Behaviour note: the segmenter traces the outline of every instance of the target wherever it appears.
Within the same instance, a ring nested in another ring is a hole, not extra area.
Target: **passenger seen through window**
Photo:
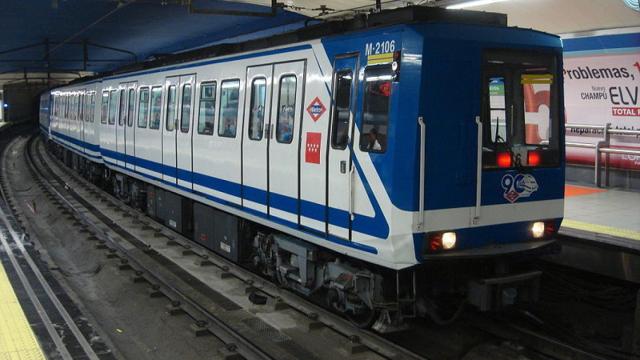
[[[261,140],[263,136],[263,131],[265,111],[266,93],[266,78],[257,78],[253,80],[251,94],[250,117],[248,131],[249,138],[253,140]]]
[[[158,86],[152,88],[151,95],[151,113],[149,127],[151,129],[159,129],[161,118],[162,93],[162,87]]]
[[[216,88],[216,82],[213,83],[207,83],[201,85],[198,121],[198,133],[205,135],[213,135],[215,112]]]
[[[138,127],[146,129],[149,115],[149,88],[141,88],[140,91],[138,109],[138,117],[137,124],[138,122]]]
[[[375,66],[366,68],[364,76],[364,87],[363,114],[362,131],[360,141],[360,150],[368,152],[374,152],[381,153],[386,151],[389,110],[392,83],[393,79],[393,72],[390,64]]]
[[[281,78],[280,85],[280,91],[278,103],[279,104],[276,132],[276,138],[279,143],[292,143],[293,135],[295,112],[296,84],[297,80],[295,75],[289,75]]]
[[[221,83],[221,92],[220,113],[219,117],[220,119],[218,127],[218,135],[224,137],[235,137],[236,135],[239,99],[239,94],[240,80],[228,80]]]

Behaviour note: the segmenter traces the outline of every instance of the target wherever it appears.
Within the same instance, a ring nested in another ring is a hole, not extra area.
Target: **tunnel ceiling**
[[[355,11],[372,11],[376,0],[326,0],[322,1],[304,0],[281,0],[277,2],[270,0],[219,1],[213,0],[1,0],[0,5],[0,78],[6,73],[65,72],[100,72],[136,61],[222,41],[230,41],[268,33],[281,32],[301,26],[309,17],[322,18],[349,16]],[[509,25],[534,28],[553,33],[576,32],[617,27],[640,26],[640,13],[627,8],[621,0],[595,0],[586,2],[582,0],[509,0],[469,9],[507,13],[509,17]],[[428,6],[447,6],[464,0],[423,0],[412,3]],[[385,9],[407,5],[406,1],[381,0],[380,5]]]
[[[2,40],[0,44],[0,73],[30,72],[105,71],[135,61],[140,61],[150,57],[205,45],[223,39],[255,33],[267,29],[282,29],[305,20],[305,16],[278,8],[272,8],[269,0],[254,4],[211,0],[195,1],[146,0],[128,1],[93,0],[1,0],[0,5],[0,25]]]

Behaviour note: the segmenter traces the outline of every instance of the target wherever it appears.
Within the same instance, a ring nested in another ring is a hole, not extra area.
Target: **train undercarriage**
[[[427,317],[437,324],[446,324],[455,320],[469,303],[482,311],[497,310],[509,305],[537,300],[539,272],[531,271],[528,262],[520,257],[516,264],[509,258],[488,257],[455,261],[436,261],[399,271],[383,268],[342,255],[248,220],[227,213],[112,170],[78,155],[50,141],[50,151],[68,166],[89,181],[167,226],[229,260],[268,277],[281,286],[313,299],[341,314],[360,327],[371,327],[381,332],[393,331],[405,327],[407,318]]]

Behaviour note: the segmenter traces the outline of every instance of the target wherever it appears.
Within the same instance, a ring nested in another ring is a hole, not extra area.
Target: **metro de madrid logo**
[[[323,115],[326,110],[326,108],[319,98],[320,97],[315,97],[306,109],[309,114],[314,122],[315,122]]]
[[[526,198],[538,190],[538,185],[535,177],[529,174],[519,174],[514,175],[510,174],[505,174],[501,180],[501,185],[504,191],[502,196],[512,204],[521,198]]]

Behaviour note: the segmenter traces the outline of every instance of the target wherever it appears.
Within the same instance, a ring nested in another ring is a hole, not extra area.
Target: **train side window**
[[[129,127],[132,127],[135,114],[135,89],[131,88],[130,90],[129,88],[128,101],[128,108],[127,121],[126,125]]]
[[[266,95],[266,78],[255,78],[252,83],[250,110],[250,115],[248,131],[248,135],[251,140],[261,140],[263,136],[263,131],[265,111]]]
[[[175,129],[176,121],[176,85],[172,85],[168,87],[167,99],[166,112],[165,127],[167,131],[172,131]]]
[[[121,89],[119,93],[119,113],[118,124],[119,126],[123,126],[125,124],[126,120],[126,106],[127,102],[125,96],[125,90]]]
[[[107,121],[108,114],[109,92],[107,91],[103,91],[102,95],[101,106],[101,123],[106,125]]]
[[[95,103],[96,105],[95,98],[95,93],[92,92],[90,96],[90,110],[89,121],[93,123],[94,122],[95,110]]]
[[[159,129],[161,120],[162,93],[162,86],[158,86],[151,89],[151,113],[149,127],[151,129]]]
[[[190,123],[191,107],[191,103],[192,93],[190,84],[184,84],[182,88],[182,98],[181,109],[180,128],[181,132],[185,133],[189,132]]]
[[[239,101],[239,95],[240,81],[236,79],[237,80],[226,80],[221,83],[221,98],[219,118],[218,135],[224,137],[235,137],[236,135],[238,113]]]
[[[367,67],[364,74],[364,91],[362,128],[360,142],[360,150],[368,152],[378,153],[382,153],[386,151],[389,120],[389,115],[391,90],[394,73],[390,64],[377,66]]]
[[[349,134],[349,129],[351,94],[351,87],[353,78],[351,70],[342,70],[337,73],[336,76],[334,107],[331,135],[332,139],[331,140],[332,147],[336,149],[345,149],[347,145]]]
[[[216,87],[216,82],[211,83],[205,83],[201,84],[199,105],[198,126],[198,133],[205,135],[213,135],[215,115]]]
[[[109,125],[114,125],[116,121],[117,112],[118,108],[117,95],[117,90],[113,90],[110,92],[109,99],[109,114],[108,121]]]
[[[149,88],[141,88],[140,91],[138,106],[138,111],[137,126],[140,128],[146,128],[148,120],[149,114]]]
[[[276,126],[276,138],[279,143],[291,143],[293,139],[293,134],[295,114],[295,104],[296,98],[297,78],[294,74],[281,77],[280,82],[280,87],[278,103],[278,112]]]

